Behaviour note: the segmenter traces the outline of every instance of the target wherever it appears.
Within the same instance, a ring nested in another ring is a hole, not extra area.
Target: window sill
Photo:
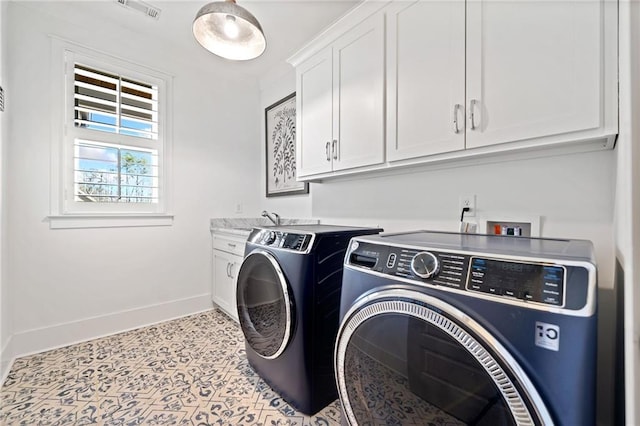
[[[50,229],[66,229],[89,228],[130,227],[167,226],[171,226],[173,222],[173,215],[163,214],[142,214],[120,215],[109,215],[72,214],[68,215],[53,215],[46,217],[50,225]]]

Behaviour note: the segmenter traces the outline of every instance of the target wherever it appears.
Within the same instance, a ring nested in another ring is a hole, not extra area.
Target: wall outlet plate
[[[474,193],[469,195],[461,195],[459,198],[459,211],[462,212],[463,208],[467,207],[470,211],[465,212],[464,217],[475,217],[476,213],[476,197]]]

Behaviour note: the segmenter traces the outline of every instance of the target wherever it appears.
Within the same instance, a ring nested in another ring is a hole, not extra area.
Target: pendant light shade
[[[213,53],[224,58],[234,60],[246,60],[253,59],[261,55],[266,47],[266,40],[261,27],[256,18],[248,11],[235,3],[235,0],[228,0],[209,3],[200,9],[193,23],[193,32],[196,39],[204,48]]]

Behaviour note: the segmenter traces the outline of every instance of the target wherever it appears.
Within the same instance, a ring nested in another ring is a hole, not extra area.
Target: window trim
[[[172,117],[173,77],[166,73],[65,40],[50,35],[52,43],[52,67],[51,102],[52,106],[50,200],[50,213],[47,218],[51,229],[138,226],[166,226],[172,224],[173,217],[171,213],[172,173]],[[141,147],[149,147],[150,140],[125,135],[94,131],[75,127],[73,112],[73,98],[68,95],[74,84],[73,77],[75,62],[156,84],[160,93],[158,138],[153,148],[158,150],[159,172],[159,202],[155,204],[100,204],[80,203],[73,200],[73,144],[75,138],[121,145],[137,145]]]

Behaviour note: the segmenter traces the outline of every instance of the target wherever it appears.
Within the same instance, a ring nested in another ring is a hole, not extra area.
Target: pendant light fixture
[[[235,0],[228,0],[209,3],[199,10],[193,23],[193,32],[196,39],[205,49],[221,57],[232,60],[246,60],[253,59],[261,55],[266,47],[266,40],[260,24],[252,14],[242,7],[236,4]]]

